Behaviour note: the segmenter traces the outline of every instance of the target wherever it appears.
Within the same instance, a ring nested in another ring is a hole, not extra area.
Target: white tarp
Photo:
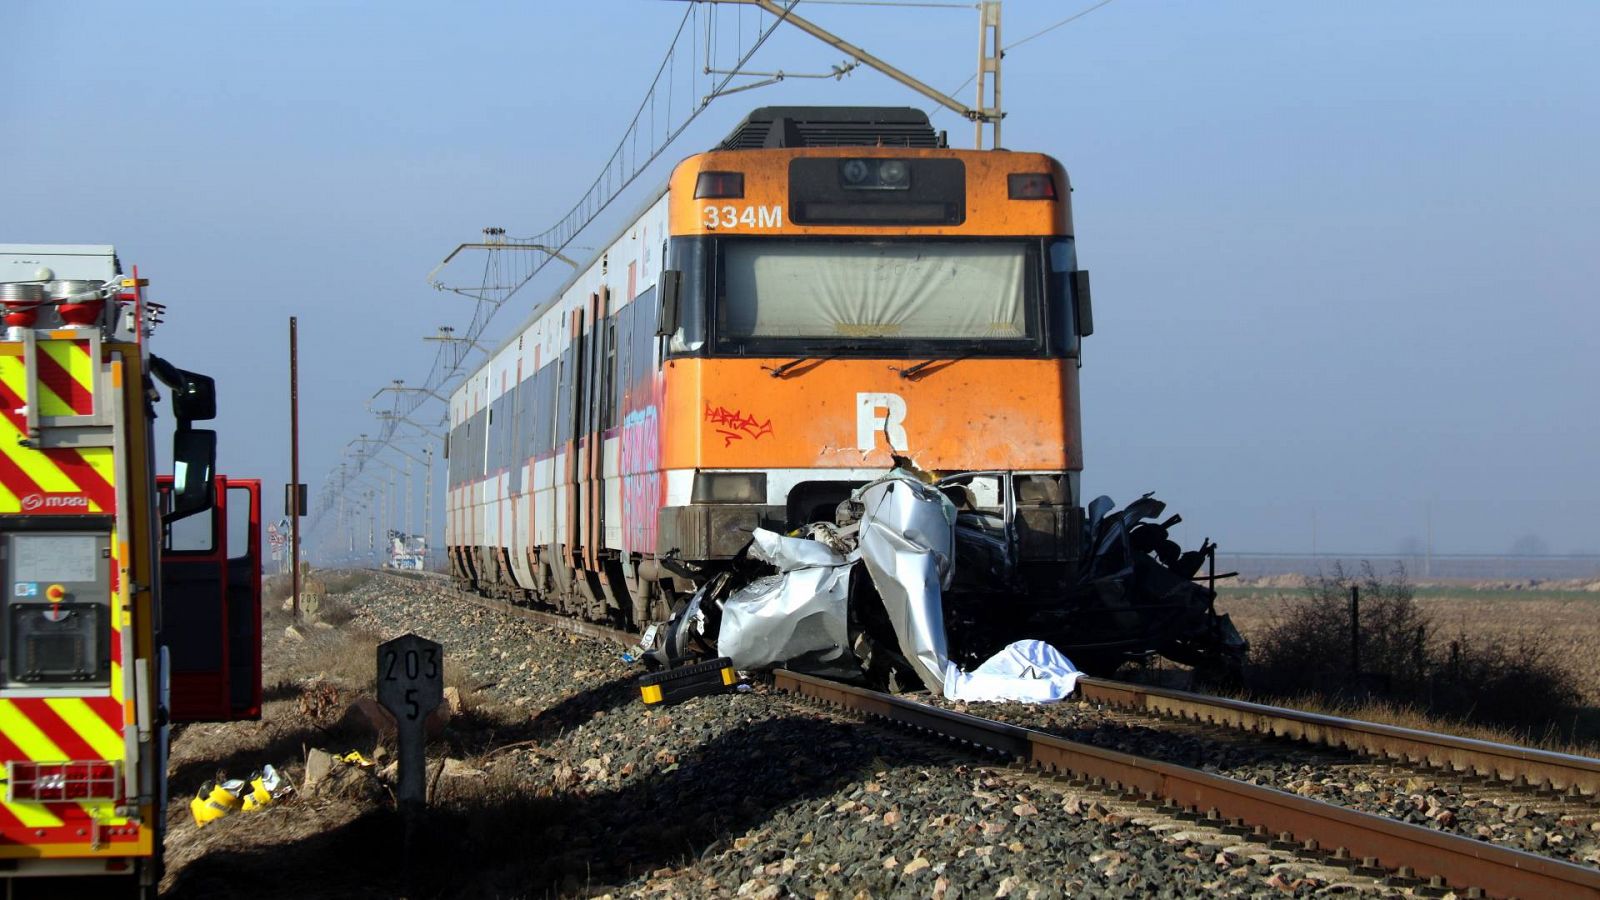
[[[944,678],[944,696],[948,699],[968,701],[1017,701],[1031,703],[1047,703],[1061,700],[1073,693],[1081,674],[1064,655],[1043,641],[1024,640],[1011,644],[969,673],[962,672],[952,663],[947,666]]]
[[[857,491],[854,496],[865,508],[860,524],[858,552],[883,603],[898,640],[900,652],[909,661],[928,690],[937,696],[943,692],[943,675],[949,663],[941,594],[953,575],[955,507],[943,493],[898,469]]]

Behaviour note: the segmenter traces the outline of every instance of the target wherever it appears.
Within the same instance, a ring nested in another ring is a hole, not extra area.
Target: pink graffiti
[[[656,406],[651,406],[627,414],[624,420],[621,441],[621,471],[623,483],[623,510],[624,548],[630,552],[654,553],[656,549],[657,518],[660,505],[660,431]]]
[[[754,440],[766,435],[773,434],[771,418],[759,422],[755,414],[745,414],[738,410],[729,410],[720,405],[714,408],[708,404],[705,413],[705,420],[717,427],[717,433],[724,436],[724,447],[737,440],[742,440],[747,436]]]

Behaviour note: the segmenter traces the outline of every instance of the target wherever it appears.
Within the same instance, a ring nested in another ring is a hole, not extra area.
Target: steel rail
[[[1281,847],[1297,841],[1303,853],[1322,854],[1317,848],[1338,848],[1322,862],[1355,869],[1406,869],[1438,886],[1474,887],[1498,897],[1600,897],[1600,870],[1433,830],[1168,763],[1069,741],[1055,736],[781,669],[774,674],[777,689],[938,734],[1013,757],[1022,764],[1148,802],[1158,801],[1178,807],[1183,815],[1253,832],[1257,840],[1276,835]]]
[[[1550,796],[1563,791],[1570,799],[1600,800],[1600,759],[1516,746],[1176,690],[1085,677],[1077,683],[1080,699],[1117,708],[1206,723],[1334,747],[1415,765],[1441,769],[1458,778],[1481,779],[1491,786],[1539,790]]]

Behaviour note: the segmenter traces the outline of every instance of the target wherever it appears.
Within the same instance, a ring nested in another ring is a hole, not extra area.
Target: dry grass
[[[1589,755],[1600,751],[1600,655],[1593,650],[1600,642],[1600,594],[1579,591],[1559,592],[1476,591],[1465,588],[1419,590],[1415,605],[1434,623],[1433,651],[1448,659],[1450,641],[1457,640],[1479,647],[1501,647],[1510,652],[1530,641],[1559,661],[1573,676],[1574,685],[1582,694],[1579,708],[1561,721],[1547,721],[1523,730],[1498,727],[1471,715],[1459,720],[1432,715],[1417,706],[1382,701],[1354,702],[1302,696],[1253,699],[1402,726]],[[1302,592],[1222,589],[1216,608],[1230,615],[1244,637],[1258,643],[1283,616],[1287,605],[1305,600]]]
[[[1419,596],[1415,602],[1436,624],[1439,640],[1444,642],[1461,633],[1485,641],[1512,644],[1525,637],[1539,637],[1551,650],[1564,658],[1579,681],[1579,686],[1589,703],[1600,701],[1600,656],[1593,649],[1600,646],[1600,595],[1577,593],[1565,598],[1514,599],[1498,594],[1483,597],[1463,588],[1459,593]],[[1270,596],[1258,592],[1236,593],[1225,589],[1218,592],[1217,611],[1229,614],[1244,637],[1253,639],[1265,634],[1288,601],[1284,596]]]

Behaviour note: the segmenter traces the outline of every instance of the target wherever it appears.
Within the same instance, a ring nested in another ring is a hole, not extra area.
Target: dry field
[[[1560,740],[1546,740],[1546,744],[1581,750],[1592,755],[1600,748],[1600,592],[1580,590],[1475,588],[1462,586],[1433,586],[1416,588],[1417,605],[1430,616],[1436,628],[1436,640],[1445,645],[1458,635],[1477,642],[1498,642],[1514,646],[1520,641],[1537,641],[1549,647],[1572,673],[1587,707],[1573,731],[1575,738],[1571,746]],[[1218,610],[1229,614],[1245,638],[1257,641],[1288,603],[1304,602],[1305,590],[1261,587],[1219,588]],[[1408,711],[1365,710],[1360,714],[1423,727],[1437,724]],[[1486,737],[1507,737],[1488,728],[1477,732]],[[1474,729],[1457,727],[1444,730],[1467,731]]]

